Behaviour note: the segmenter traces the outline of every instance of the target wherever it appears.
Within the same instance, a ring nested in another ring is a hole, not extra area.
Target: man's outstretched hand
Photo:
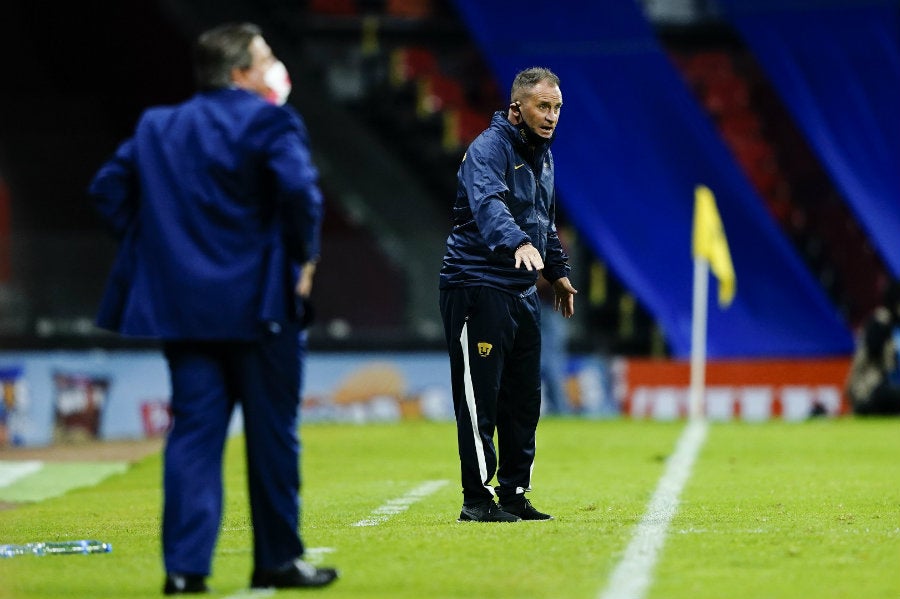
[[[561,312],[564,317],[569,318],[574,314],[574,296],[578,292],[571,284],[568,277],[562,277],[553,282],[553,287],[555,296],[554,303],[554,309]]]

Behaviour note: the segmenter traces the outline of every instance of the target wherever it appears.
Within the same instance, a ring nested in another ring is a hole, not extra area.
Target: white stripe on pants
[[[462,349],[464,368],[464,372],[463,376],[466,402],[468,408],[473,431],[475,448],[481,480],[487,490],[489,490],[492,496],[495,494],[494,490],[487,480],[487,468],[482,441],[478,425],[478,418],[474,390],[472,382],[469,358],[468,323],[464,323],[462,329],[460,337],[460,342]]]

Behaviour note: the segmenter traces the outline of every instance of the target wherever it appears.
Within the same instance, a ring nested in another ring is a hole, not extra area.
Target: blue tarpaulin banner
[[[818,356],[847,354],[852,351],[852,335],[826,295],[777,226],[707,116],[661,48],[640,8],[632,1],[599,2],[577,1],[556,3],[549,11],[545,2],[522,0],[513,4],[475,0],[456,0],[457,8],[504,89],[508,89],[517,71],[533,65],[547,66],[560,76],[564,106],[553,147],[558,188],[565,212],[597,255],[602,257],[659,322],[675,358],[690,356],[692,283],[691,235],[695,186],[706,185],[715,194],[731,252],[737,279],[737,294],[729,308],[709,307],[707,354],[709,358]]]
[[[720,0],[726,14],[749,46],[788,109],[894,276],[900,278],[900,3],[896,0],[781,0],[777,2],[753,0]]]

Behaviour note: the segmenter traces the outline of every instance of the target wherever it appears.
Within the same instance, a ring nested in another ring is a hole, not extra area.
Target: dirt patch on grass
[[[152,439],[103,441],[89,441],[55,444],[42,447],[14,447],[0,448],[0,460],[8,461],[17,460],[38,460],[50,462],[85,461],[119,461],[134,462],[152,454],[160,451],[163,445],[163,439],[159,438]]]

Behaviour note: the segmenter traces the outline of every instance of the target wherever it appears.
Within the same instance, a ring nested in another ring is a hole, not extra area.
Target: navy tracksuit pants
[[[254,568],[273,569],[303,555],[304,549],[299,533],[299,366],[301,346],[295,326],[285,326],[280,333],[267,335],[258,342],[166,342],[164,349],[170,372],[172,389],[171,408],[173,418],[164,453],[163,553],[166,571],[170,573],[208,575],[222,516],[223,502],[223,451],[233,410],[237,401],[241,402],[244,422],[248,482],[254,545]]]
[[[530,489],[535,452],[535,433],[540,414],[541,400],[540,358],[541,348],[540,323],[540,303],[534,287],[523,293],[516,294],[485,286],[441,289],[440,303],[450,357],[452,392],[455,410],[464,505],[471,505],[491,500],[496,493],[501,504]],[[496,472],[497,478],[496,490],[490,484]],[[495,430],[497,435],[497,452],[493,441]]]

